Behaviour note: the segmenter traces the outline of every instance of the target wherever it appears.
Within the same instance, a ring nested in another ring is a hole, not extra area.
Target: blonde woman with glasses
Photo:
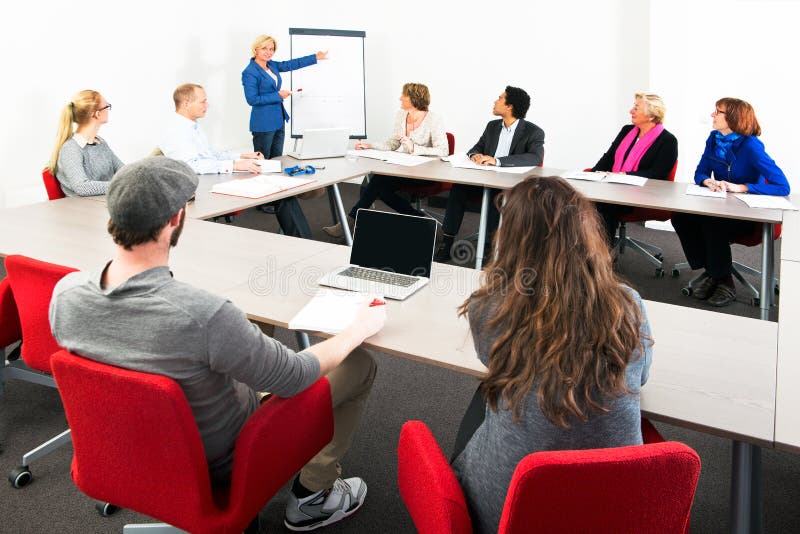
[[[106,194],[112,177],[123,166],[123,162],[117,157],[105,141],[97,135],[101,126],[108,122],[111,105],[99,92],[92,90],[83,90],[75,95],[63,108],[60,117],[56,143],[48,167],[58,180],[66,196],[90,196]]]

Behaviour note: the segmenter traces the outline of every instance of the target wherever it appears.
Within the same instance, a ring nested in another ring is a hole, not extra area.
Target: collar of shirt
[[[519,123],[519,119],[517,119],[508,127],[507,128],[503,122],[502,127],[502,131],[509,134],[513,137],[514,134],[517,127]]]
[[[199,130],[199,125],[198,121],[192,120],[177,112],[175,112],[175,121],[184,127],[189,128],[193,130]]]
[[[128,296],[142,294],[152,291],[153,287],[163,285],[172,281],[173,277],[171,272],[169,266],[159,266],[148,269],[132,276],[118,285],[111,287],[102,287],[102,278],[112,261],[108,261],[102,269],[91,273],[88,280],[90,285],[93,286],[96,291],[105,295]]]
[[[73,138],[80,148],[82,149],[88,144],[100,144],[103,140],[98,136],[95,137],[94,142],[90,143],[83,135],[79,133],[73,134]]]

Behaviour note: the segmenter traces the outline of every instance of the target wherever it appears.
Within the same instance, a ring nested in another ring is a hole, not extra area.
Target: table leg
[[[339,189],[337,183],[330,186],[334,196],[336,206],[339,219],[341,223],[345,241],[348,246],[352,246],[352,237],[347,220],[347,216],[343,205]]]
[[[338,222],[338,218],[337,209],[334,196],[333,191],[331,187],[327,187],[326,190],[329,203],[330,213],[331,211],[332,223],[334,225]]]
[[[774,248],[773,227],[771,223],[765,222],[762,225],[762,249],[761,272],[760,297],[761,320],[768,320],[771,306],[773,292],[772,283],[773,278],[772,269],[772,260]]]
[[[483,192],[479,225],[477,246],[476,251],[476,256],[475,269],[479,271],[482,267],[483,261],[483,252],[485,247],[486,237],[486,230],[490,198],[490,187],[484,187]]]
[[[308,336],[305,332],[301,332],[297,331],[296,334],[296,338],[299,345],[301,351],[310,348],[310,341]]]
[[[731,483],[731,503],[730,516],[731,534],[745,534],[749,533],[758,534],[762,531],[761,474],[761,453],[760,448],[754,445],[733,440]]]

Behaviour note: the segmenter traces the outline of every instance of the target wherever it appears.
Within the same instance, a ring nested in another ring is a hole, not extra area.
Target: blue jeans
[[[312,235],[311,230],[300,205],[296,198],[288,198],[267,204],[275,207],[277,219],[280,227],[285,235],[310,239]],[[285,133],[285,127],[279,130],[268,132],[252,132],[254,150],[262,153],[265,158],[269,159],[282,155]]]

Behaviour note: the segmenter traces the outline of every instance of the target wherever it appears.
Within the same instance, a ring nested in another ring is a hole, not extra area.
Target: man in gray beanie
[[[292,530],[310,530],[333,523],[355,512],[364,501],[367,486],[360,477],[341,479],[339,461],[347,451],[374,379],[376,366],[370,354],[360,347],[363,340],[380,330],[385,320],[385,306],[370,307],[366,303],[351,326],[338,335],[297,353],[262,332],[230,301],[173,279],[168,265],[170,248],[177,245],[183,226],[187,202],[193,197],[199,180],[187,164],[164,157],[151,157],[122,167],[113,178],[108,192],[109,231],[117,247],[115,257],[95,273],[73,272],[61,280],[54,289],[49,315],[52,331],[61,346],[87,358],[125,368],[168,376],[180,383],[198,424],[212,480],[217,484],[229,481],[235,441],[246,420],[259,407],[259,392],[268,391],[283,397],[295,395],[326,375],[330,383],[334,418],[334,439],[305,466],[295,480],[286,509],[285,525]]]

